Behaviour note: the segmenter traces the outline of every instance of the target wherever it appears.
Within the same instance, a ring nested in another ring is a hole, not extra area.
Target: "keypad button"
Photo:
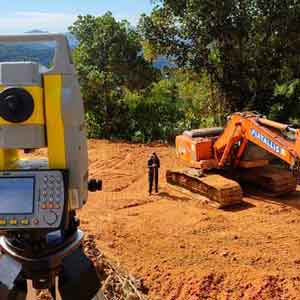
[[[15,219],[11,219],[9,222],[10,225],[17,225],[18,223],[19,222]]]
[[[52,211],[53,212],[51,212],[48,214],[44,216],[44,221],[49,225],[54,225],[56,222],[58,218],[57,214],[56,213]]]
[[[57,201],[54,205],[55,210],[56,209],[60,209],[61,207],[60,203],[57,203]]]
[[[40,222],[39,219],[35,218],[36,219],[32,219],[34,220],[32,221],[34,225],[39,225]]]
[[[21,225],[26,225],[24,226],[30,225],[30,221],[27,219],[23,219],[22,221],[21,219],[21,223],[20,221]]]
[[[51,200],[48,204],[48,209],[53,209],[54,208],[54,204]]]
[[[43,203],[40,205],[41,209],[47,209],[48,208],[46,203]]]

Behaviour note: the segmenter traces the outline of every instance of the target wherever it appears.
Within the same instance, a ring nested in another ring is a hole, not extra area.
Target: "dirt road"
[[[260,197],[245,197],[245,204],[233,210],[222,211],[211,208],[195,200],[191,200],[167,187],[164,180],[164,174],[167,168],[179,167],[180,163],[176,160],[174,150],[170,147],[155,144],[147,146],[122,143],[112,143],[105,141],[90,141],[89,150],[91,176],[102,178],[105,191],[90,195],[88,204],[80,213],[83,229],[96,236],[98,245],[105,255],[136,276],[144,278],[146,285],[149,289],[149,300],[196,300],[200,299],[221,300],[263,300],[270,300],[300,299],[300,193],[296,193],[284,199],[277,200]],[[146,161],[149,154],[156,151],[161,159],[161,187],[159,195],[148,197],[147,192],[147,178]]]

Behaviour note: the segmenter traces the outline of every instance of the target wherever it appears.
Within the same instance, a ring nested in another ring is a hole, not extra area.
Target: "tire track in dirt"
[[[116,147],[116,151],[120,150],[116,159],[116,153],[109,151],[110,144],[105,144],[98,153],[94,148],[90,153],[90,157],[98,156],[102,160],[94,159],[95,158],[90,159],[90,173],[91,177],[101,177],[106,184],[103,188],[108,191],[120,192],[125,190],[144,176],[147,171],[146,166],[146,161],[150,151],[141,145],[138,149],[132,145],[128,144],[124,148]],[[140,168],[136,168],[137,160],[145,164]]]

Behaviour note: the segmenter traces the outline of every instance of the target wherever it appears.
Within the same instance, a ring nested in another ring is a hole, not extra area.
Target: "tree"
[[[274,90],[275,86],[300,77],[300,57],[299,53],[300,43],[300,2],[293,0],[198,0],[158,0],[156,6],[150,16],[143,15],[139,25],[139,29],[143,37],[156,52],[174,58],[179,66],[193,70],[199,73],[206,71],[213,82],[217,84],[231,110],[255,109],[267,114],[273,105],[279,102],[284,105],[283,97],[278,97]]]
[[[217,111],[211,108],[213,98],[211,93],[216,91],[205,73],[200,77],[191,71],[171,69],[167,77],[155,83],[145,91],[141,93],[127,91],[124,101],[128,106],[131,117],[130,131],[134,140],[143,142],[158,139],[171,142],[175,142],[175,136],[188,129],[195,129],[201,127],[211,126],[215,124],[220,124],[220,116],[223,112],[219,107]]]
[[[178,125],[184,117],[183,108],[183,103],[180,98],[179,100],[177,86],[175,80],[162,80],[154,84],[141,94],[128,92],[125,98],[125,101],[128,105],[130,112],[132,121],[131,126],[132,136],[135,137],[140,136],[140,141],[144,142],[154,140],[173,140],[178,128]]]
[[[118,137],[126,137],[127,131],[119,128],[125,128],[129,121],[128,108],[123,100],[126,88],[132,91],[137,90],[144,89],[156,79],[157,73],[149,63],[145,61],[142,55],[142,46],[138,33],[125,21],[117,22],[109,11],[104,16],[97,17],[89,15],[85,16],[80,16],[70,28],[70,31],[80,43],[74,52],[74,57],[75,63],[78,73],[87,112],[87,118],[92,136],[109,138]]]

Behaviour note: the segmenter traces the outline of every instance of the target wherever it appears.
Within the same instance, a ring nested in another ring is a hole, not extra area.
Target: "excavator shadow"
[[[244,199],[249,198],[260,201],[268,203],[277,205],[283,207],[291,207],[300,210],[300,185],[299,190],[285,195],[278,196],[264,191],[257,188],[251,188],[243,186],[243,200],[241,203],[226,207],[220,209],[224,210],[222,211],[235,212],[242,211],[256,207],[255,204],[249,202]],[[175,194],[170,193],[167,191],[159,192],[158,196],[172,201],[185,202],[189,202],[193,201],[200,202],[202,206],[212,207],[216,207],[210,204],[210,200],[202,196],[195,198],[189,195],[186,195],[178,190],[179,192]],[[182,196],[177,195],[182,193]]]
[[[205,207],[205,206],[210,207],[217,208],[208,198],[198,195],[200,196],[196,198],[187,196],[183,196],[173,195],[168,192],[161,192],[157,195],[166,199],[173,201],[185,202],[189,202],[193,201],[197,203],[199,203]],[[232,212],[236,212],[245,210],[256,207],[255,206],[255,205],[244,200],[243,201],[243,202],[229,206],[221,208],[224,211]]]
[[[158,197],[159,196],[163,198],[165,198],[169,200],[176,201],[186,202],[191,201],[191,198],[187,197],[188,196],[183,196],[173,195],[168,192],[162,192],[158,193]]]
[[[245,193],[245,196],[250,197],[253,199],[272,204],[277,205],[283,207],[290,207],[295,209],[300,210],[300,191],[296,191],[288,194],[279,196],[273,195],[259,191],[251,191],[247,190]]]
[[[232,205],[234,206],[229,206],[221,209],[224,211],[231,212],[236,212],[245,210],[250,209],[255,207],[255,205],[244,200],[242,200],[244,201],[238,204]]]

